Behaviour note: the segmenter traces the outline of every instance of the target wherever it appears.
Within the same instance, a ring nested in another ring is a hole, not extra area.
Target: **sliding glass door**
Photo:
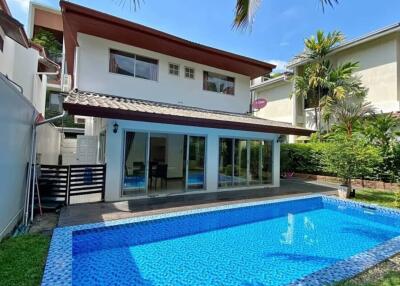
[[[182,192],[189,190],[200,190],[205,188],[205,176],[206,138],[203,136],[193,136],[181,134],[174,134],[142,132],[126,131],[124,138],[123,168],[122,191],[122,195],[130,196],[147,194],[151,195]]]
[[[225,187],[231,187],[233,184],[233,156],[234,158],[233,149],[233,139],[227,138],[222,138],[220,139],[219,148],[219,168],[218,187],[222,188]]]
[[[247,140],[235,139],[234,144],[234,177],[233,184],[236,186],[242,186],[247,184],[247,162],[248,164],[247,156],[248,158],[247,149]]]
[[[252,185],[258,185],[262,183],[261,176],[262,178],[262,147],[263,141],[258,141],[253,140],[249,141],[249,165],[250,163],[249,170],[249,184]]]
[[[191,190],[194,189],[204,189],[205,183],[205,137],[197,136],[188,136],[188,148],[187,150],[188,154],[187,159],[188,157],[187,164],[187,189]]]
[[[262,157],[261,155],[262,160],[261,164],[262,168],[262,183],[265,184],[270,184],[272,183],[272,179],[273,163],[272,152],[273,148],[272,141],[264,141],[262,147]]]
[[[272,141],[260,140],[251,140],[231,138],[220,138],[219,145],[219,169],[218,186],[221,188],[236,186],[237,187],[242,186],[255,185],[272,184]]]
[[[148,155],[148,133],[136,132],[125,132],[124,152],[123,177],[123,195],[132,195],[145,194],[147,190],[148,166],[147,153]]]

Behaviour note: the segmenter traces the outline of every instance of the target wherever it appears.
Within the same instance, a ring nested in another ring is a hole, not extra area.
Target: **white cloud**
[[[12,0],[9,2],[13,2],[17,4],[17,6],[19,6],[23,11],[27,12],[29,7],[29,4],[30,0]]]
[[[270,60],[266,60],[266,62],[276,65],[276,69],[275,67],[274,72],[282,72],[286,70],[286,65],[287,67],[288,62],[286,61],[275,59],[268,59]]]

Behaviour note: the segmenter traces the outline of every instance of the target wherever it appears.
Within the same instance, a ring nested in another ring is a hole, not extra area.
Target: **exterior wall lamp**
[[[285,142],[286,137],[284,136],[286,135],[279,135],[279,137],[277,139],[277,143],[281,143]]]
[[[118,123],[115,122],[113,125],[113,132],[115,135],[118,131],[119,126]]]

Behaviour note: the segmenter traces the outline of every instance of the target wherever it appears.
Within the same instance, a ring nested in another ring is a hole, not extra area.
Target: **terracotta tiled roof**
[[[156,122],[207,127],[244,130],[274,133],[285,134],[310,135],[313,131],[307,129],[294,127],[291,124],[259,118],[248,114],[233,113],[185,106],[131,98],[120,97],[96,93],[81,91],[71,91],[64,102],[64,108],[71,114],[108,118]]]

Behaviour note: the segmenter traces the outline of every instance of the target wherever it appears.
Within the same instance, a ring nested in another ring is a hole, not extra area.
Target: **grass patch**
[[[395,201],[396,194],[392,191],[380,191],[372,189],[364,189],[360,190],[356,190],[356,196],[353,200],[364,202],[376,204],[387,207],[395,208],[399,208]]]
[[[29,285],[39,285],[42,277],[46,258],[50,241],[50,237],[36,234],[37,235],[25,235],[13,238],[6,239],[0,243],[0,285],[17,285],[22,286]]]
[[[349,281],[342,282],[334,285],[337,286],[396,286],[400,285],[400,273],[396,272],[388,272],[381,280],[374,282],[366,283],[362,284]]]

